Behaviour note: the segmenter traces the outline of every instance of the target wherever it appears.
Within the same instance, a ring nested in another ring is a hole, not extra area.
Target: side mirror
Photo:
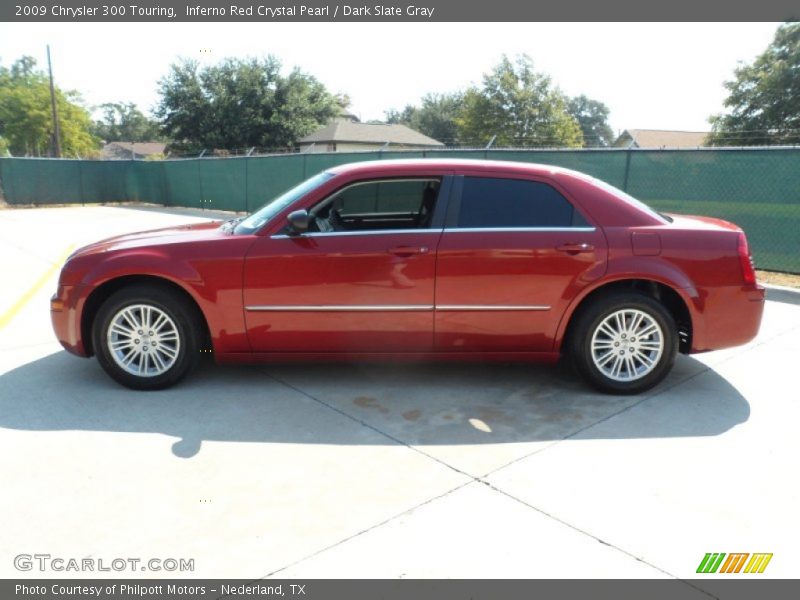
[[[290,229],[290,234],[301,234],[307,231],[310,224],[311,218],[307,210],[306,209],[302,209],[291,212],[287,215],[287,219]]]

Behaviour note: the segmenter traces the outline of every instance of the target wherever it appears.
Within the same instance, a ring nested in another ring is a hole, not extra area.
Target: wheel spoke
[[[120,315],[128,325],[128,326],[132,331],[136,331],[141,325],[135,320],[134,314],[126,310]]]
[[[611,340],[599,340],[594,343],[594,348],[597,349],[602,349],[613,348],[615,343]]]
[[[151,326],[151,330],[155,332],[155,333],[159,333],[163,326],[168,323],[167,317],[162,313],[158,315],[155,321]]]
[[[660,330],[656,322],[652,322],[637,334],[641,337],[646,337]]]
[[[166,370],[166,365],[165,361],[161,357],[160,353],[158,350],[152,353],[151,358],[153,361],[156,370],[162,371]]]
[[[600,366],[607,364],[615,355],[616,357],[616,352],[612,350],[608,352],[604,355],[595,359],[597,364]]]
[[[617,354],[615,357],[614,363],[612,367],[612,375],[619,378],[619,374],[622,368],[623,362],[622,358]]]
[[[628,374],[628,378],[633,379],[636,373],[636,370],[632,355],[627,355],[625,358],[626,365],[626,369]]]
[[[177,351],[169,346],[160,345],[157,347],[157,351],[162,353],[166,355],[167,357],[171,359],[177,356]]]
[[[661,342],[656,340],[643,340],[638,344],[641,349],[653,350],[661,348]]]
[[[147,369],[148,357],[148,353],[144,352],[141,355],[138,367],[139,374],[143,374],[146,373]]]
[[[120,350],[124,348],[128,348],[133,346],[132,342],[128,339],[120,340],[118,339],[110,344],[111,349],[115,351]]]
[[[123,357],[121,361],[124,366],[130,365],[139,353],[135,349],[131,348],[127,354]]]
[[[605,321],[599,326],[599,331],[607,336],[611,339],[615,338],[618,332],[614,331]]]
[[[617,333],[625,331],[624,320],[624,314],[622,310],[614,314],[615,319],[616,327],[615,333]]]
[[[123,335],[128,337],[132,337],[135,332],[127,327],[115,322],[111,326],[111,331],[119,335]]]
[[[633,320],[629,329],[629,335],[637,335],[637,331],[644,317],[643,313],[635,313]]]

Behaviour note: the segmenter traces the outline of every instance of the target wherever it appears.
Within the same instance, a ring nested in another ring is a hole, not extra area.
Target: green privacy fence
[[[457,150],[304,154],[233,158],[210,158],[163,161],[96,161],[8,158],[0,158],[0,182],[6,203],[19,205],[36,204],[101,203],[131,201],[220,210],[251,211],[303,179],[335,165],[366,160],[402,158],[470,158],[523,161],[557,165],[588,173],[624,190],[660,210],[721,217],[741,225],[748,235],[758,268],[800,273],[800,148],[753,149],[643,150]]]

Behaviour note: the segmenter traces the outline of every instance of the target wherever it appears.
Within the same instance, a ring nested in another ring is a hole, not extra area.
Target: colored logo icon
[[[728,554],[724,553],[706,553],[696,570],[697,573],[763,573],[773,556],[773,553],[732,553]]]

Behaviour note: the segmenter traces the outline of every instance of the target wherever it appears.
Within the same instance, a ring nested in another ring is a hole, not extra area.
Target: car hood
[[[222,221],[213,221],[201,223],[143,231],[111,237],[91,244],[76,250],[70,258],[114,251],[160,245],[193,242],[218,238],[227,235],[221,228]]]

